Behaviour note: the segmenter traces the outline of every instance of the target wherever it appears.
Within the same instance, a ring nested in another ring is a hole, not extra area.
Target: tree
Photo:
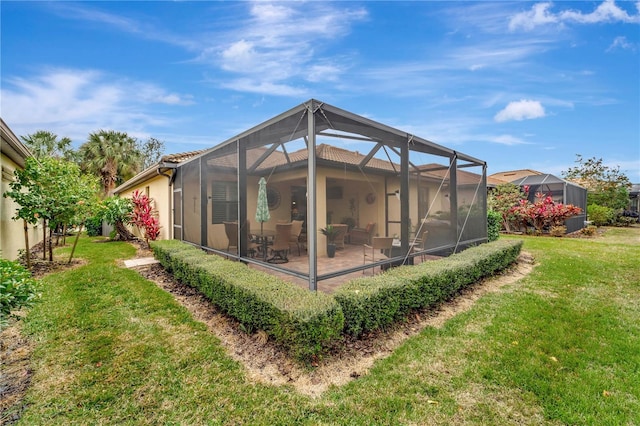
[[[156,163],[160,160],[164,152],[165,147],[164,142],[152,137],[151,137],[145,142],[139,143],[139,149],[141,153],[141,157],[140,170],[144,170]]]
[[[139,165],[141,154],[135,139],[122,132],[100,130],[90,134],[88,140],[79,149],[83,166],[87,171],[100,177],[105,196],[120,183],[135,175],[139,170]]]
[[[43,130],[40,130],[35,133],[20,137],[25,144],[34,156],[39,159],[49,157],[63,158],[71,161],[75,158],[75,153],[71,147],[71,139],[65,137],[59,140],[57,135],[52,132]]]
[[[45,227],[49,227],[49,260],[53,261],[51,239],[53,231],[59,227],[63,228],[77,220],[86,200],[93,196],[98,188],[97,179],[82,175],[79,166],[74,163],[61,159],[49,157],[38,160],[32,157],[26,159],[24,170],[14,170],[15,180],[10,183],[10,190],[2,195],[13,198],[20,207],[13,219],[22,219],[29,223],[35,223],[41,219],[45,221]]]
[[[520,187],[512,183],[506,183],[497,185],[495,189],[490,192],[488,199],[488,208],[500,214],[502,218],[502,225],[507,232],[511,232],[510,225],[514,220],[512,208],[517,205],[521,199],[525,198],[525,194]]]
[[[103,209],[100,215],[108,224],[114,226],[117,233],[117,238],[126,241],[134,239],[135,237],[127,228],[125,224],[128,223],[133,210],[133,204],[131,200],[127,198],[121,198],[116,196],[112,196],[104,200],[103,205]]]
[[[621,172],[619,166],[613,168],[604,165],[602,158],[598,159],[594,157],[586,160],[578,153],[576,160],[577,166],[571,167],[566,171],[562,172],[563,177],[576,182],[581,185],[587,188],[587,205],[595,204],[608,207],[614,210],[624,209],[628,205],[629,199],[629,192],[631,184],[627,176]]]

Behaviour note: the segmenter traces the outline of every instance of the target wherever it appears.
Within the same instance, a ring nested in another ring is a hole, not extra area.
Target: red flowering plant
[[[136,226],[144,235],[145,240],[148,246],[149,244],[149,240],[155,240],[158,238],[160,231],[160,227],[156,212],[154,212],[152,205],[152,200],[147,195],[137,190],[134,191],[132,196],[133,210],[130,216],[130,222]]]
[[[536,203],[531,203],[526,199],[521,199],[517,206],[512,207],[510,212],[519,226],[524,228],[533,227],[538,235],[549,230],[553,227],[563,226],[566,219],[581,213],[581,208],[569,204],[555,203],[551,196],[540,193],[536,193]]]

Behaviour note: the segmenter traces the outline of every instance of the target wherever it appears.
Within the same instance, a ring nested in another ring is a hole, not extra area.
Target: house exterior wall
[[[368,180],[363,180],[362,175],[328,168],[318,168],[316,173],[317,227],[318,255],[326,255],[326,240],[319,229],[327,227],[329,215],[332,223],[340,223],[344,217],[354,217],[358,226],[364,226],[371,221],[377,225],[374,234],[385,235],[385,199],[383,195],[385,190],[385,177],[374,175],[368,176]],[[278,191],[280,195],[280,204],[270,212],[271,219],[263,224],[263,229],[273,231],[278,221],[291,221],[292,187],[306,186],[306,170],[300,169],[288,173],[271,176],[267,186]],[[226,236],[223,224],[212,224],[212,203],[207,200],[207,247],[225,251],[229,243]],[[247,176],[247,218],[250,223],[250,230],[256,231],[260,229],[260,224],[255,220],[259,176]],[[340,180],[342,188],[342,199],[327,199],[327,180],[333,181]],[[185,221],[200,221],[197,211],[193,214],[185,207]],[[235,183],[235,176],[217,176],[218,181],[226,180]],[[368,204],[366,198],[368,193],[377,194],[374,203]],[[207,181],[207,197],[212,195],[212,181]],[[188,186],[197,183],[183,181],[183,185]],[[350,199],[356,209],[352,213]],[[299,206],[306,214],[306,206]],[[199,190],[195,189],[193,193],[194,197]],[[197,239],[196,234],[190,237]],[[307,233],[312,231],[307,229]]]
[[[120,196],[126,198],[132,198],[134,192],[137,190],[148,195],[152,200],[153,206],[158,215],[160,227],[160,232],[159,239],[171,239],[173,226],[172,209],[172,188],[169,184],[169,180],[167,176],[157,175],[147,180],[143,181],[136,185],[120,193]],[[134,225],[132,232],[138,237],[143,238],[143,234]]]
[[[374,234],[384,235],[385,231],[383,226],[385,215],[385,201],[383,196],[385,189],[384,177],[377,175],[368,175],[366,180],[358,173],[342,171],[338,169],[326,168],[318,168],[316,175],[316,191],[318,235],[317,239],[318,243],[317,252],[319,256],[326,256],[326,237],[320,233],[319,229],[326,227],[330,215],[331,223],[341,223],[344,217],[354,217],[357,226],[365,227],[367,223],[372,222],[376,224]],[[342,199],[327,199],[327,181],[341,183],[329,186],[342,186]],[[369,193],[376,193],[375,202],[368,204],[366,198]],[[353,199],[357,211],[351,214],[350,199]]]
[[[22,220],[13,220],[16,210],[20,207],[13,199],[0,196],[0,257],[11,260],[17,259],[20,250],[25,250],[24,224]],[[8,157],[2,154],[0,158],[2,173],[0,189],[0,195],[11,189],[9,185],[14,179],[14,171],[22,168]],[[43,237],[42,226],[38,224],[34,225],[28,224],[28,233],[29,245],[32,246],[41,241]]]

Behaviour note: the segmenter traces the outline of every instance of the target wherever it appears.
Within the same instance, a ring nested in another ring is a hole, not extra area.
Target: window
[[[236,182],[212,182],[212,224],[219,224],[225,221],[238,221],[238,199],[237,186]]]

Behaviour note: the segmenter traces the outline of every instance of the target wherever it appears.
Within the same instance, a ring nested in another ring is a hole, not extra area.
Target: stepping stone
[[[127,268],[130,268],[140,266],[148,265],[152,264],[159,263],[159,261],[152,257],[148,257],[144,258],[140,258],[125,260],[124,263]]]

